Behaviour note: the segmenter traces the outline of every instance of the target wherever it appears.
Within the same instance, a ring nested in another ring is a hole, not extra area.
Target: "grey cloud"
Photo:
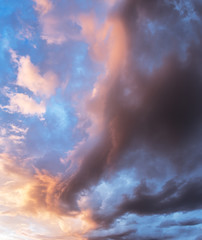
[[[200,60],[202,56],[201,45],[201,31],[199,27],[199,22],[191,21],[188,28],[181,15],[175,8],[174,4],[167,4],[163,1],[157,0],[150,1],[146,0],[142,1],[124,1],[123,5],[115,15],[124,23],[126,29],[128,42],[128,57],[118,75],[117,79],[108,79],[111,84],[104,86],[104,93],[98,94],[97,98],[88,102],[88,109],[96,105],[98,101],[102,101],[104,105],[104,116],[103,127],[104,131],[99,140],[82,158],[84,159],[79,169],[70,179],[64,180],[62,187],[61,200],[69,206],[69,210],[78,210],[77,201],[79,194],[97,184],[107,171],[118,168],[119,164],[122,168],[127,167],[136,168],[137,159],[130,159],[130,163],[122,161],[128,150],[148,149],[163,159],[168,159],[162,164],[166,167],[170,162],[180,175],[185,171],[189,174],[192,170],[200,165],[200,150],[193,155],[192,143],[200,143],[200,137],[202,114],[202,76]],[[196,180],[181,186],[176,183],[169,183],[158,195],[152,195],[140,193],[136,198],[124,202],[120,207],[121,214],[132,212],[139,214],[161,214],[178,211],[186,211],[201,208],[201,202],[196,198],[201,199],[200,181]],[[159,29],[155,36],[151,37],[151,43],[147,38],[148,36],[145,29],[140,26],[146,20],[153,20],[157,26],[164,27],[163,34]],[[143,55],[145,59],[152,58],[159,64],[154,64],[151,70],[141,62],[142,68],[138,63]],[[179,48],[183,43],[186,47],[184,51],[186,57],[182,58]],[[152,156],[144,160],[143,168],[148,168],[147,163],[152,161]],[[196,41],[187,33],[188,29],[196,35]],[[151,51],[147,54],[145,48],[148,43]],[[193,197],[193,201],[188,197],[189,192]],[[174,197],[173,193],[179,193],[178,197]],[[158,62],[155,55],[160,55]],[[182,26],[183,31],[179,31]]]
[[[189,219],[181,221],[170,220],[164,221],[160,224],[160,227],[164,228],[171,227],[180,226],[184,227],[191,226],[195,226],[201,224],[202,224],[202,219],[196,218],[192,218],[194,219]]]

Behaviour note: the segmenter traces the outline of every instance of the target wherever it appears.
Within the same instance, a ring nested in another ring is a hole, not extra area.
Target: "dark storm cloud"
[[[111,125],[111,129],[109,129],[116,137],[117,151],[127,148],[132,141],[139,143],[144,142],[161,150],[168,149],[177,143],[181,143],[182,140],[190,136],[200,122],[201,118],[202,97],[201,96],[202,89],[201,78],[201,74],[198,68],[195,72],[195,67],[191,64],[183,66],[175,57],[171,58],[167,60],[162,68],[153,73],[153,75],[148,77],[144,76],[143,83],[144,86],[139,86],[139,94],[141,94],[141,102],[139,106],[127,106],[126,100],[130,101],[135,95],[135,91],[130,93],[132,96],[123,97],[123,89],[120,82],[117,82],[113,89],[110,89],[107,99],[108,104],[106,108],[106,117]],[[130,86],[131,92],[135,87],[136,83],[134,79]]]
[[[159,240],[166,239],[164,240],[174,239],[174,237],[172,236],[164,235],[161,237],[154,237],[150,236],[146,237],[142,237],[140,236],[135,239],[137,240]]]
[[[143,181],[139,186],[135,188],[134,193],[134,197],[130,198],[117,195],[118,198],[123,198],[122,203],[114,208],[114,212],[109,215],[107,213],[101,214],[95,211],[92,216],[92,220],[97,223],[99,227],[106,228],[106,229],[114,223],[114,221],[124,215],[127,217],[126,213],[141,215],[141,216],[152,215],[171,214],[177,212],[185,212],[202,209],[202,179],[198,178],[187,181],[177,182],[174,180],[168,181],[163,187],[161,191],[154,193],[152,189]],[[182,220],[178,222],[174,221],[166,221],[161,223],[159,227],[166,227],[177,226],[179,227],[194,226],[202,224],[202,220],[198,218],[192,219]],[[138,225],[136,222],[135,225],[138,229]]]
[[[139,236],[139,235],[135,233],[137,231],[131,231],[133,230],[120,234],[113,234],[100,237],[91,237],[87,239],[90,240],[160,240],[164,239],[166,240],[170,239],[174,239],[173,236],[169,236],[164,234],[162,237],[154,237],[150,236],[146,237]]]
[[[122,203],[116,207],[114,212],[110,215],[102,215],[94,212],[93,219],[98,225],[106,228],[110,226],[116,219],[128,213],[131,213],[146,216],[144,215],[169,214],[177,212],[184,212],[202,209],[202,178],[197,178],[189,181],[183,182],[176,182],[174,179],[167,182],[159,192],[154,193],[152,189],[144,182],[135,188],[133,198],[129,198],[126,196],[124,196]],[[187,220],[178,222],[174,221],[166,221],[160,224],[160,227],[181,226],[192,226],[197,225],[202,223],[202,219],[191,219]]]
[[[169,214],[175,212],[185,211],[190,211],[198,209],[202,209],[202,179],[196,179],[181,183],[183,182],[177,183],[173,180],[166,183],[161,191],[157,193],[153,194],[150,191],[152,190],[146,187],[145,183],[141,184],[135,191],[135,197],[132,199],[125,199],[119,207],[120,213],[126,213],[126,212],[139,214],[142,215],[165,214]],[[192,222],[183,222],[180,224],[190,225]]]
[[[180,171],[190,171],[190,160],[194,167],[200,165],[200,156],[194,160],[190,148],[190,142],[194,141],[197,133],[200,129],[202,117],[202,82],[201,61],[202,55],[200,21],[192,20],[186,30],[187,23],[183,20],[181,14],[176,10],[172,1],[167,5],[166,1],[154,0],[139,0],[135,1],[129,0],[124,2],[115,16],[123,22],[126,30],[128,43],[127,58],[123,60],[123,67],[119,70],[117,79],[108,78],[109,84],[103,86],[95,99],[89,101],[88,109],[92,107],[99,111],[98,101],[104,104],[104,114],[103,127],[104,131],[97,144],[84,155],[80,168],[69,180],[65,180],[62,189],[61,199],[68,204],[70,210],[79,210],[76,201],[79,193],[98,183],[101,178],[109,169],[116,168],[119,164],[123,167],[136,167],[136,159],[130,159],[130,163],[121,161],[128,149],[138,150],[143,148],[143,146],[161,156],[166,156],[171,163]],[[191,210],[201,208],[201,202],[202,196],[200,180],[178,184],[170,181],[159,194],[143,194],[141,186],[135,198],[131,200],[125,200],[120,207],[120,215],[129,212],[140,214],[159,214]],[[144,29],[141,22],[155,21],[156,28],[161,28],[153,36]],[[189,36],[188,31],[194,32],[196,40]],[[145,161],[144,168],[147,168],[147,162],[153,160],[150,158]],[[186,50],[178,50],[182,45],[186,46]],[[144,55],[145,65],[140,60]],[[147,64],[152,64],[152,70],[148,68]],[[152,61],[153,56],[153,62],[157,61],[156,66]],[[165,168],[168,163],[164,162]],[[183,53],[187,57],[182,57]]]
[[[91,152],[87,154],[83,161],[79,171],[71,178],[67,180],[65,188],[61,197],[63,199],[62,200],[66,201],[70,205],[72,210],[78,210],[75,199],[76,199],[76,194],[81,191],[85,191],[88,187],[90,185],[91,185],[99,180],[101,176],[105,169],[105,164],[110,150],[111,144],[107,137],[103,137],[104,141],[98,143]]]
[[[133,230],[129,230],[131,231],[127,231],[123,233],[116,234],[112,234],[99,237],[91,237],[87,239],[89,240],[124,240],[128,239],[127,240],[131,239],[130,236],[130,235],[135,233],[137,231]]]

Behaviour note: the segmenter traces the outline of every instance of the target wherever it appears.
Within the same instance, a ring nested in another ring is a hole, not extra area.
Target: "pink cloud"
[[[17,80],[16,84],[24,88],[26,88],[33,92],[34,94],[39,96],[48,98],[49,97],[55,93],[55,87],[56,89],[58,83],[56,75],[53,72],[49,71],[42,75],[40,73],[39,68],[32,63],[29,56],[23,56],[19,58],[18,65],[18,69]]]
[[[84,39],[89,45],[90,52],[92,57],[96,60],[104,62],[107,58],[109,49],[108,49],[110,30],[111,30],[111,26],[108,21],[105,21],[105,23],[100,25],[99,20],[94,12],[89,13],[91,14],[81,14],[78,18],[78,22],[82,29],[81,34]]]
[[[5,106],[1,106],[1,109],[3,109],[11,113],[16,113],[14,112],[20,113],[27,116],[32,115],[36,115],[40,117],[46,112],[46,108],[44,102],[37,103],[36,101],[27,95],[22,93],[11,93],[7,95],[9,98],[9,105]]]
[[[53,6],[51,1],[47,0],[32,0],[35,2],[35,6],[34,7],[37,12],[39,12],[39,14],[43,15],[50,11],[51,10]]]
[[[47,42],[49,44],[60,44],[64,43],[67,39],[67,33],[61,30],[61,29],[60,25],[62,21],[58,18],[52,15],[47,15],[45,16],[40,18],[40,22],[43,30],[42,29],[42,33],[41,38]]]
[[[39,21],[41,28],[41,38],[47,42],[47,44],[54,44],[59,45],[63,43],[68,41],[70,39],[79,39],[80,37],[78,26],[75,21],[74,18],[76,14],[75,11],[77,11],[75,8],[75,3],[70,1],[67,3],[63,3],[57,2],[53,5],[51,1],[47,0],[35,0],[36,4],[35,8],[39,15],[38,21]],[[65,11],[64,13],[64,7],[70,8],[69,12]]]

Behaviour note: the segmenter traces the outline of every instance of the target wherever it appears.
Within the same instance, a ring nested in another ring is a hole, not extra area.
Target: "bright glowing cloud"
[[[56,75],[52,72],[47,72],[42,76],[40,75],[39,70],[35,65],[33,65],[31,61],[29,56],[25,56],[24,58],[23,56],[19,58],[18,65],[18,69],[17,80],[16,84],[20,86],[28,89],[31,91],[36,95],[38,95],[42,97],[49,97],[55,93],[55,89],[57,85],[57,79]]]

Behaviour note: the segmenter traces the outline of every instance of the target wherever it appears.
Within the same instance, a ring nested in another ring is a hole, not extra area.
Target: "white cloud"
[[[52,72],[47,72],[43,75],[40,74],[39,68],[32,63],[29,56],[21,56],[18,62],[18,71],[17,80],[16,84],[24,88],[26,88],[33,92],[34,94],[39,96],[48,98],[49,97],[55,93],[55,89],[57,86],[57,79],[56,75]]]
[[[37,103],[36,101],[27,95],[22,93],[11,93],[7,95],[10,99],[9,100],[9,105],[5,106],[0,106],[0,108],[6,110],[11,113],[16,113],[14,112],[20,113],[24,115],[36,115],[40,117],[45,113],[46,109],[44,102]]]
[[[9,98],[9,105],[4,106],[0,106],[0,108],[7,111],[7,112],[14,113],[16,112],[25,115],[38,115],[42,120],[42,116],[46,111],[46,100],[55,94],[55,90],[58,84],[57,76],[51,71],[45,72],[44,74],[40,74],[39,68],[32,63],[29,56],[19,56],[14,50],[10,49],[10,51],[12,62],[16,64],[18,69],[17,72],[17,78],[16,85],[21,87],[30,91],[42,101],[36,102],[33,98],[23,93],[15,93],[11,92],[9,88],[5,87],[2,91],[3,94]]]

